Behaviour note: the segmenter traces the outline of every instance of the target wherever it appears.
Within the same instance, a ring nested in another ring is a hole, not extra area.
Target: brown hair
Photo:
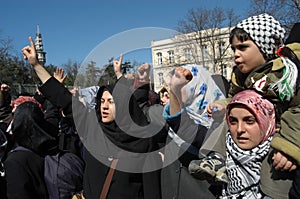
[[[240,28],[234,28],[230,33],[229,41],[231,45],[232,43],[232,39],[233,41],[234,35],[239,41],[243,42],[249,40],[253,41],[252,39],[247,32]]]

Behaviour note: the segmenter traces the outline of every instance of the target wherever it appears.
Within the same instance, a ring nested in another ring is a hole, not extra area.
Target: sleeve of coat
[[[88,121],[90,120],[86,117],[90,117],[94,111],[89,114],[87,109],[86,108],[77,98],[71,96],[73,95],[69,92],[69,91],[62,83],[58,82],[55,78],[51,77],[50,79],[43,84],[40,88],[41,93],[46,97],[46,99],[50,101],[53,105],[63,109],[63,112],[65,116],[69,119],[74,120],[75,117],[76,119],[76,124],[81,124],[76,126],[76,130],[81,133],[79,134],[84,137],[85,137],[87,131],[86,130],[88,123],[83,121]]]
[[[297,164],[300,165],[300,124],[299,126],[300,120],[300,104],[299,106],[290,108],[282,114],[280,124],[281,122],[281,128],[279,134],[275,134],[275,136],[271,142],[271,146],[276,149],[283,152],[289,156],[296,160]]]

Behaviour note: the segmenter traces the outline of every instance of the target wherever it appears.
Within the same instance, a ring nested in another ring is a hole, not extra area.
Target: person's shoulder
[[[29,159],[31,159],[28,157],[32,155],[27,152],[23,151],[10,151],[8,155],[4,162],[3,162],[5,169],[10,168],[19,168],[23,167],[24,163],[25,162]]]
[[[293,50],[299,49],[300,47],[300,42],[293,42],[286,45],[286,46],[292,49]]]
[[[276,71],[281,70],[284,68],[284,65],[281,58],[279,57],[276,58],[268,62],[268,64],[271,64],[272,68],[271,72],[272,70],[272,72]]]
[[[272,71],[277,71],[284,68],[284,65],[282,61],[281,57],[278,57],[270,61],[273,65],[272,66]],[[285,45],[292,50],[298,58],[299,60],[300,58],[300,43],[296,42],[295,42]]]
[[[5,161],[3,162],[6,163],[8,162],[13,163],[11,162],[22,163],[28,161],[34,157],[38,157],[42,158],[39,155],[30,150],[23,147],[21,147],[25,149],[14,149],[9,152],[7,157]]]
[[[28,158],[28,156],[32,156],[32,153],[34,152],[22,150],[11,150],[8,154],[7,159],[4,161],[9,161],[20,160]]]
[[[300,43],[299,42],[295,42],[293,43],[288,44],[285,46],[289,47],[297,56],[299,60],[300,58]]]

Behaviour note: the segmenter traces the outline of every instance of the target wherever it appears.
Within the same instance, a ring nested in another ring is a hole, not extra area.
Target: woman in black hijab
[[[5,173],[6,171],[7,191],[7,195],[8,199],[15,198],[30,199],[34,198],[41,199],[48,198],[48,194],[44,179],[44,156],[51,153],[51,151],[57,149],[57,142],[55,136],[58,133],[57,128],[54,127],[45,120],[43,112],[37,104],[33,102],[24,102],[18,106],[15,112],[12,127],[13,138],[17,146],[17,149],[11,151],[4,163]]]
[[[97,94],[97,104],[95,108],[98,121],[96,133],[92,130],[96,123],[87,123],[87,128],[77,131],[82,132],[87,132],[85,144],[86,149],[84,154],[86,165],[84,184],[84,195],[88,198],[93,198],[98,199],[105,181],[112,159],[118,159],[117,169],[114,174],[110,186],[107,198],[126,198],[130,199],[139,198],[161,198],[160,193],[160,170],[149,172],[142,172],[146,162],[144,154],[156,150],[157,146],[152,138],[145,138],[148,131],[142,131],[135,125],[144,126],[148,124],[147,118],[139,107],[135,98],[131,97],[131,91],[126,85],[126,81],[122,76],[117,83],[118,86],[101,86]],[[159,156],[155,156],[148,157],[147,166],[158,164],[154,167],[161,166]],[[129,99],[129,116],[126,112],[126,99]],[[75,120],[77,124],[83,124],[77,116]],[[122,92],[114,92],[114,89],[120,89],[121,88]],[[90,118],[84,122],[93,120]]]

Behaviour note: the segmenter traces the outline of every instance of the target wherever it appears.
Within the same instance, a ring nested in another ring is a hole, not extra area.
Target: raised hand
[[[67,74],[64,74],[64,70],[58,67],[57,67],[55,72],[53,74],[54,78],[55,78],[61,83],[63,83],[67,76]]]
[[[138,73],[138,77],[140,82],[145,82],[149,81],[149,80],[150,64],[146,63],[144,64],[143,64],[139,67],[137,71]]]
[[[169,84],[171,91],[172,91],[176,93],[177,91],[181,90],[181,88],[185,85],[190,81],[191,81],[193,77],[190,71],[189,70],[182,67],[178,67],[177,69],[176,67],[174,74],[171,78],[170,82],[170,86]]]
[[[10,91],[10,86],[9,86],[6,84],[1,84],[0,91],[2,92],[6,92]]]
[[[115,74],[117,77],[118,80],[122,75],[121,69],[122,67],[122,54],[120,54],[119,60],[114,60],[113,63]]]
[[[32,37],[29,37],[30,46],[27,46],[22,49],[22,52],[25,60],[29,60],[27,61],[33,66],[35,66],[39,64],[39,61],[38,61],[36,52],[35,45],[32,39]]]
[[[48,72],[39,62],[37,58],[37,56],[34,41],[33,43],[32,37],[29,37],[30,46],[27,46],[22,49],[22,52],[25,60],[29,60],[27,61],[32,65],[34,70],[41,81],[43,83],[45,83],[49,78],[50,80],[51,76]]]
[[[193,77],[190,71],[189,70],[182,67],[179,67],[175,69],[173,76],[172,76],[169,84],[170,90],[170,114],[172,115],[176,114],[181,110],[183,101],[185,100],[185,96],[183,91],[182,93],[182,89]]]
[[[225,113],[225,107],[222,105],[218,103],[212,103],[207,106],[207,111],[208,117],[213,117],[214,115],[218,116],[217,115]]]

